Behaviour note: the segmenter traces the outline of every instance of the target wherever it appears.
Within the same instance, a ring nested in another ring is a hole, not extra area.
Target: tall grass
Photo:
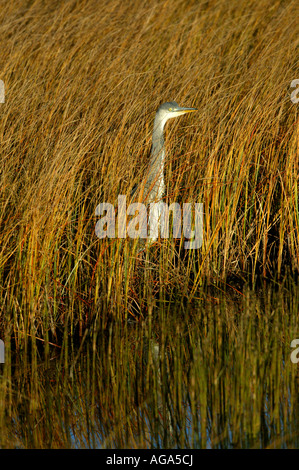
[[[157,294],[161,301],[196,297],[204,279],[225,281],[231,274],[254,281],[257,275],[278,279],[288,269],[291,274],[298,273],[298,106],[290,101],[290,83],[298,74],[298,26],[295,1],[250,0],[174,1],[45,1],[18,0],[10,4],[0,1],[0,77],[5,83],[6,103],[0,105],[1,177],[0,309],[2,327],[8,327],[18,345],[27,337],[56,341],[61,324],[70,332],[83,332],[84,326],[99,317],[105,325],[111,316],[124,318],[136,303],[140,312],[152,308]],[[133,185],[140,182],[148,161],[154,112],[161,102],[175,99],[180,105],[197,106],[200,112],[171,122],[167,129],[166,202],[204,202],[204,240],[202,249],[188,252],[172,240],[162,240],[146,252],[146,261],[141,260],[131,240],[97,239],[94,232],[96,207],[101,201],[116,203],[118,194],[129,195]]]

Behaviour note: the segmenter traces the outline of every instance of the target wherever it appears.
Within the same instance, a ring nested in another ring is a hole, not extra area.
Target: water
[[[113,322],[105,330],[91,329],[79,351],[77,343],[70,338],[60,348],[50,345],[48,355],[43,348],[32,347],[30,351],[11,351],[7,341],[5,363],[0,365],[0,444],[2,448],[263,448],[299,448],[299,366],[291,361],[291,340],[299,337],[298,324],[299,289],[295,284],[287,289],[267,288],[258,294],[248,289],[238,299],[227,294],[216,297],[206,293],[191,304],[157,302],[152,315],[136,323]]]

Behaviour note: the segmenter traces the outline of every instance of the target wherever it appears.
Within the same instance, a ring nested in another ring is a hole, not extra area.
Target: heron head
[[[192,112],[197,111],[197,108],[183,107],[181,107],[174,101],[170,102],[167,102],[162,104],[158,109],[156,115],[156,119],[164,126],[167,120],[188,113]]]

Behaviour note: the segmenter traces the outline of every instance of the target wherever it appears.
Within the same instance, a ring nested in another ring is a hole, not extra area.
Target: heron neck
[[[163,168],[164,164],[165,155],[164,140],[164,127],[167,120],[159,120],[159,116],[156,116],[154,122],[154,126],[152,140],[151,163],[158,170],[159,167]]]
[[[165,151],[163,133],[164,127],[166,120],[161,121],[156,114],[154,125],[152,141],[152,147],[150,160],[145,182],[145,189],[144,191],[145,197],[148,203],[157,201],[156,199],[160,200],[164,189],[164,180],[163,176],[164,168]]]

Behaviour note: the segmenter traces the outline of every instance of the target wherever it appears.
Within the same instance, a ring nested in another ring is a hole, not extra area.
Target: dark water
[[[262,295],[246,290],[238,299],[225,294],[218,298],[207,295],[188,306],[179,303],[157,303],[152,316],[135,323],[114,322],[106,330],[92,328],[79,349],[70,339],[61,348],[49,345],[49,355],[36,348],[26,353],[6,350],[6,362],[0,366],[0,443],[2,448],[269,448],[299,448],[299,364],[291,361],[291,341],[299,337],[298,322],[299,290],[295,285],[288,289],[267,289]]]

